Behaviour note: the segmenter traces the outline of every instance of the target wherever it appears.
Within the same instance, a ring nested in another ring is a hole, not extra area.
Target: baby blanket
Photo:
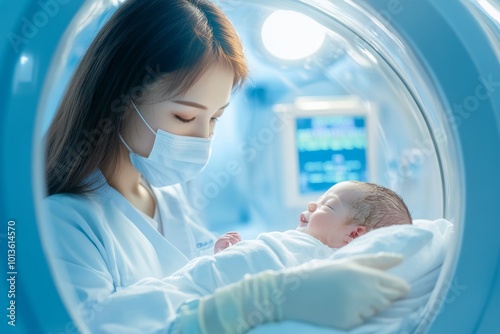
[[[302,232],[292,230],[284,232],[269,232],[260,234],[255,240],[242,241],[214,255],[198,257],[194,259],[187,265],[171,276],[165,279],[180,287],[182,291],[191,293],[197,296],[202,296],[213,293],[215,289],[241,280],[245,274],[254,274],[268,269],[277,270],[299,265],[314,259],[323,259],[333,255],[335,250],[328,247],[315,238]]]

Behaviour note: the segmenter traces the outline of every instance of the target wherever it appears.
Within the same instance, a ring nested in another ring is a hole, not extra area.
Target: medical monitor
[[[282,135],[281,147],[283,154],[282,162],[283,173],[284,195],[287,206],[298,207],[303,207],[308,201],[315,200],[333,185],[342,181],[349,180],[370,181],[374,166],[373,159],[374,142],[371,138],[373,133],[372,123],[374,116],[374,107],[363,103],[355,97],[323,98],[299,98],[292,104],[274,106],[275,110],[285,125]]]

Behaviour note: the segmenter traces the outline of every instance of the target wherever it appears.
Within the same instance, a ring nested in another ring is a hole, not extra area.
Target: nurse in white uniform
[[[228,104],[232,90],[243,82],[248,74],[242,46],[235,30],[221,11],[207,0],[130,0],[121,6],[98,34],[76,70],[47,135],[46,174],[49,195],[44,203],[51,217],[45,222],[53,233],[51,240],[53,261],[58,269],[67,273],[63,288],[73,290],[78,300],[76,314],[82,318],[92,333],[232,333],[245,332],[261,323],[284,320],[297,320],[325,326],[348,328],[357,325],[408,291],[407,283],[382,271],[401,261],[396,255],[371,256],[346,262],[321,264],[279,272],[264,272],[204,296],[195,296],[169,281],[169,277],[195,257],[212,252],[215,236],[192,219],[180,184],[196,176],[204,167],[210,157],[210,143],[216,122]],[[293,279],[301,284],[288,285]]]

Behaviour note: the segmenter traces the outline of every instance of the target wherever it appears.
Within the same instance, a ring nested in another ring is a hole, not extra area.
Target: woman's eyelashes
[[[190,123],[196,120],[196,117],[195,117],[188,119],[181,117],[177,115],[175,115],[175,118],[179,121],[183,123]],[[212,117],[211,120],[211,122],[215,122],[219,121],[219,117]]]
[[[184,123],[189,123],[193,122],[196,118],[197,117],[193,117],[189,119],[184,118],[177,115],[175,115],[175,118],[181,122]]]

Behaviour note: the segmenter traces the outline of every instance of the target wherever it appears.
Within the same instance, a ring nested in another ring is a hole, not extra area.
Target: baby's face
[[[332,187],[315,202],[310,202],[306,210],[300,216],[300,222],[297,230],[307,233],[316,238],[325,244],[332,248],[338,248],[344,246],[355,238],[367,232],[364,226],[347,225],[351,212],[351,203],[363,195],[361,190],[356,187],[354,183],[346,181],[337,184]]]

